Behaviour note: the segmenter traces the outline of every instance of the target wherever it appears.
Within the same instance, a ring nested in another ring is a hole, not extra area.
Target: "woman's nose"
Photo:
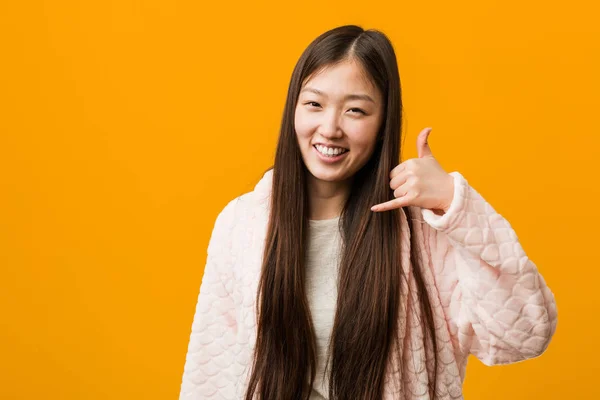
[[[339,121],[339,117],[333,113],[329,113],[329,115],[325,116],[320,126],[320,134],[325,137],[330,138],[337,138],[342,136],[342,132]]]

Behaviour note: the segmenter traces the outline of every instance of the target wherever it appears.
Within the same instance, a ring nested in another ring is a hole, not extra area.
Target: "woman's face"
[[[378,133],[383,116],[382,96],[379,90],[366,78],[366,74],[356,61],[348,61],[334,66],[330,66],[311,78],[302,86],[295,112],[295,127],[298,141],[304,162],[309,172],[318,180],[332,182],[340,182],[351,178],[370,158],[374,150]]]

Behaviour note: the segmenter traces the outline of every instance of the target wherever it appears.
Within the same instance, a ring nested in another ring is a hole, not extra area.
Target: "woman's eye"
[[[359,113],[365,114],[366,116],[366,113],[361,109],[357,108],[354,108],[350,109],[350,111],[355,110]]]
[[[320,107],[320,104],[316,102],[308,102],[304,104],[310,105],[316,107]]]

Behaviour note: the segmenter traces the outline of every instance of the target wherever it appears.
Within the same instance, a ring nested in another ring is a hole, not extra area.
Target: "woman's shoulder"
[[[228,201],[220,213],[218,217],[232,227],[251,222],[261,222],[267,214],[270,198],[272,170],[268,170],[254,187],[253,190],[247,191]]]

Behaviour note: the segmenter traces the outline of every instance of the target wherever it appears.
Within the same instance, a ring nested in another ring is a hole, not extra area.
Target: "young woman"
[[[424,129],[417,139],[418,157],[399,163],[402,106],[399,75],[393,46],[382,32],[347,25],[326,32],[313,41],[300,57],[291,77],[273,168],[268,170],[252,191],[230,201],[217,218],[208,248],[208,256],[191,334],[181,389],[180,399],[259,399],[263,400],[314,399],[461,399],[467,359],[471,353],[487,365],[511,363],[540,355],[547,347],[557,325],[555,299],[535,265],[525,253],[508,221],[498,214],[459,172],[445,173],[426,142],[431,129]]]

